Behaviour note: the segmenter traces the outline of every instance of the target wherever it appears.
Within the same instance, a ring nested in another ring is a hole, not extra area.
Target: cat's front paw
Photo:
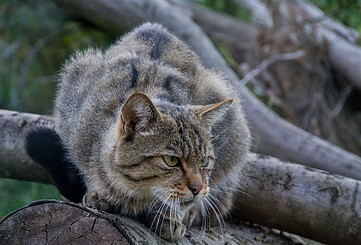
[[[180,221],[173,218],[171,218],[167,215],[163,214],[156,213],[158,212],[153,212],[153,213],[149,215],[148,220],[147,219],[148,224],[153,231],[162,238],[166,240],[171,241],[173,242],[178,240],[184,236],[186,231],[186,226]]]
[[[160,234],[159,234],[163,239],[174,242],[178,240],[184,236],[186,231],[186,226],[181,222],[173,220],[169,221],[170,220],[165,219],[163,226],[161,228]]]
[[[110,209],[110,205],[95,192],[87,192],[83,197],[83,198],[82,202],[84,206],[95,209],[107,212],[109,212],[111,208]]]

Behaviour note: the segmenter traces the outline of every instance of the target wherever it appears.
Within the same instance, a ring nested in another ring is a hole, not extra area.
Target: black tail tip
[[[54,129],[42,127],[38,127],[29,131],[26,136],[25,148],[28,155],[37,163],[46,169],[54,181],[57,188],[62,195],[69,200],[77,203],[81,202],[82,198],[86,191],[86,187],[83,181],[83,177],[79,170],[67,157],[67,152],[63,145],[60,137]]]

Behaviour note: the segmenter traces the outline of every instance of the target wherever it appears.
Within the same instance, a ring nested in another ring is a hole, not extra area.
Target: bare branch
[[[252,21],[257,24],[267,28],[272,28],[273,26],[273,21],[272,16],[270,12],[267,8],[266,4],[259,0],[247,1],[249,0],[236,0],[235,2],[237,3],[244,8],[248,10],[252,13]]]
[[[361,90],[361,48],[355,44],[359,37],[356,31],[353,30],[344,26],[340,23],[332,20],[326,17],[321,21],[316,20],[311,23],[311,19],[322,16],[326,16],[323,12],[313,5],[300,0],[295,1],[286,1],[293,13],[287,13],[293,15],[296,20],[300,22],[311,24],[317,29],[317,34],[321,34],[328,42],[329,54],[329,59],[333,67],[335,67],[340,73],[345,75],[352,84],[352,85]]]
[[[324,28],[336,34],[351,43],[356,43],[359,38],[358,32],[344,25],[340,22],[334,20],[330,18],[316,6],[310,3],[303,0],[297,0],[292,3],[299,9],[307,15],[307,19],[304,20],[306,21],[310,21],[317,22]]]
[[[281,61],[294,60],[299,58],[305,54],[306,53],[302,50],[297,50],[297,51],[290,53],[276,54],[272,55],[268,58],[263,61],[254,69],[246,73],[240,81],[241,84],[245,85],[251,80],[262,73],[268,66],[276,62]]]

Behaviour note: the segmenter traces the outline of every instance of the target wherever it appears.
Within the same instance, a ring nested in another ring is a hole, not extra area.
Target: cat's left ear
[[[194,109],[196,115],[206,127],[210,127],[216,122],[222,119],[225,115],[231,106],[233,102],[233,99],[229,99],[223,101],[219,103],[203,106],[195,106]]]
[[[149,131],[157,120],[161,119],[161,115],[160,113],[152,101],[145,93],[135,92],[129,97],[123,106],[120,117],[118,120],[117,125],[118,134],[120,135],[146,132]]]

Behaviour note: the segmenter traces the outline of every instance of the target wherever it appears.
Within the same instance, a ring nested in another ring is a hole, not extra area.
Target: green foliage
[[[52,1],[30,0],[32,1],[12,1],[0,3],[0,79],[1,83],[0,90],[0,108],[47,114],[51,112],[52,104],[57,78],[57,72],[66,58],[77,49],[83,49],[89,46],[98,46],[107,45],[115,38],[78,21],[74,21],[64,18],[63,13]]]
[[[76,50],[84,49],[89,46],[101,48],[114,41],[115,37],[105,33],[85,23],[68,19],[61,10],[52,1],[34,0],[23,1],[17,0],[10,1],[0,1],[0,108],[14,110],[44,114],[51,114],[57,81],[57,74],[65,59]],[[55,187],[41,184],[4,179],[0,179],[0,217],[15,209],[28,204],[34,200],[46,198],[60,198]]]
[[[194,1],[206,7],[220,12],[226,13],[230,15],[246,21],[249,21],[251,16],[249,12],[246,10],[242,8],[237,4],[236,4],[234,0],[196,0]]]
[[[46,199],[58,199],[61,197],[55,187],[49,185],[45,185],[41,184],[22,181],[18,181],[9,179],[0,179],[0,218],[12,211],[28,204],[33,200]]]
[[[352,28],[356,30],[361,34],[361,19],[360,15],[361,11],[361,0],[310,0],[315,4],[324,11],[326,15],[330,16],[340,21],[347,26]]]

